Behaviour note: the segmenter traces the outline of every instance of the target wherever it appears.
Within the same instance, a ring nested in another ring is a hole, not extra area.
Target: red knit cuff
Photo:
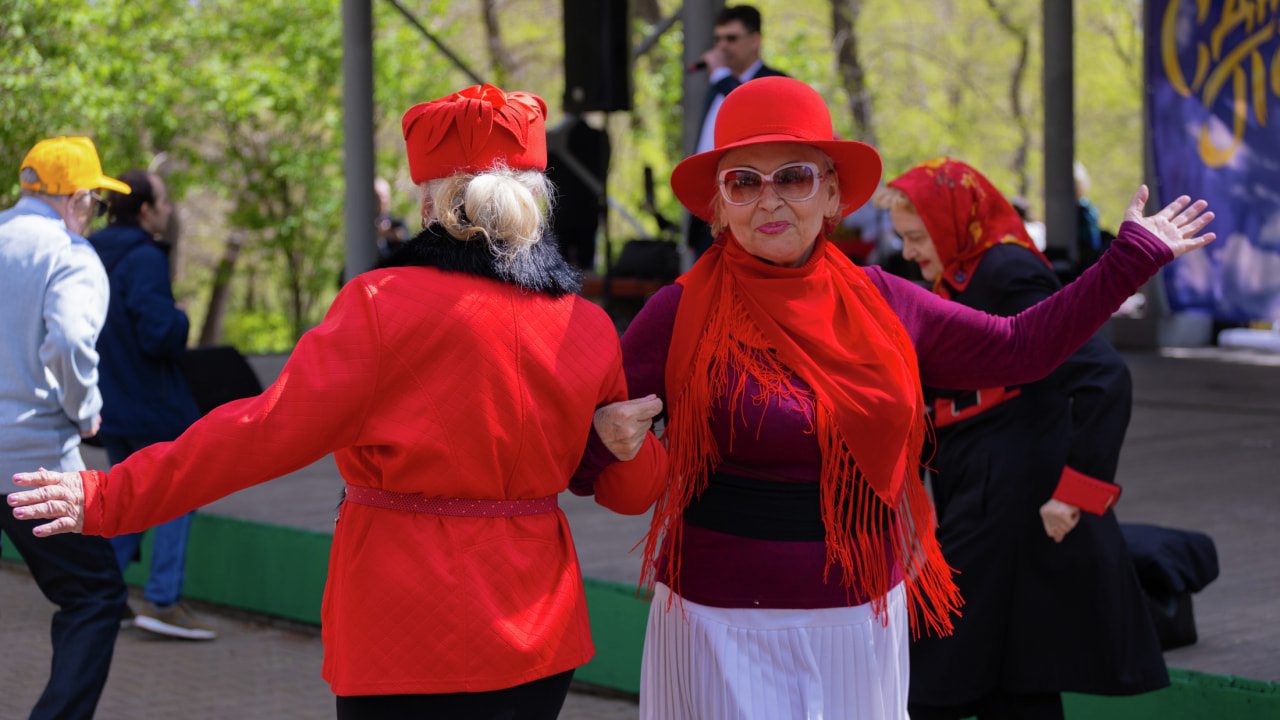
[[[86,470],[80,472],[84,496],[83,526],[82,533],[86,535],[101,535],[103,512],[102,490],[107,480],[107,474],[97,470]]]
[[[1095,515],[1102,515],[1115,504],[1121,494],[1121,488],[1117,485],[1092,478],[1069,467],[1064,467],[1059,483],[1054,493],[1053,498]]]

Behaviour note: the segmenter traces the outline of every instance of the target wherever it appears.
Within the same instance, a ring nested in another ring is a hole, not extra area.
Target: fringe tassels
[[[900,569],[910,602],[913,637],[923,630],[940,635],[951,633],[951,615],[963,604],[935,536],[936,519],[924,486],[918,477],[905,478],[903,493],[892,505],[879,495],[863,477],[823,399],[816,397],[817,425],[814,429],[823,452],[820,493],[827,546],[826,581],[834,564],[839,566],[845,587],[858,587],[873,602],[873,610],[887,624],[885,597],[895,576],[894,567]],[[728,407],[740,407],[749,376],[761,386],[761,393],[751,401],[765,407],[772,397],[810,393],[793,385],[790,374],[768,351],[764,337],[735,299],[735,283],[726,278],[699,340],[688,379],[669,403],[669,422],[665,437],[670,453],[670,475],[666,493],[657,501],[645,545],[645,560],[641,584],[647,591],[653,587],[659,558],[665,561],[675,597],[679,596],[681,528],[683,511],[704,489],[719,460],[719,452],[710,424],[713,403],[726,402]],[[912,424],[905,448],[908,472],[914,472],[928,428],[923,412]],[[735,371],[736,380],[731,386],[729,368]]]
[[[886,503],[861,476],[826,407],[818,404],[818,419],[824,461],[821,482],[822,513],[827,541],[826,581],[833,563],[840,566],[847,587],[854,580],[871,599],[872,607],[883,623],[888,623],[885,599],[893,580],[892,563],[901,569],[910,606],[913,637],[918,637],[922,630],[941,636],[952,632],[951,614],[957,612],[963,602],[936,539],[936,520],[928,494],[919,478],[908,478],[895,508]],[[914,425],[906,450],[910,457],[919,457],[927,426],[923,420]]]

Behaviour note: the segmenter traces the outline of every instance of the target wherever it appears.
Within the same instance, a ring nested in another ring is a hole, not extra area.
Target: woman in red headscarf
[[[1063,717],[1061,691],[1125,696],[1169,685],[1161,651],[1121,530],[1111,509],[1120,493],[1113,481],[1131,408],[1131,387],[1125,362],[1103,339],[1094,336],[1047,378],[1023,385],[990,387],[963,392],[925,387],[936,433],[936,451],[929,462],[938,521],[937,536],[966,604],[949,637],[920,637],[911,646],[910,714],[913,720],[957,720],[964,717],[1049,720]],[[1049,263],[1033,244],[1015,210],[987,178],[965,163],[945,158],[920,164],[887,184],[874,201],[889,210],[907,259],[916,262],[938,296],[994,315],[1013,316],[1052,295],[1061,287]]]
[[[278,381],[259,397],[223,405],[172,442],[149,446],[107,472],[29,473],[18,482],[38,489],[8,496],[20,517],[58,519],[37,529],[37,536],[70,530],[110,536],[144,529],[244,488],[301,468],[331,452],[347,485],[334,536],[322,613],[325,676],[337,697],[338,718],[556,718],[574,670],[593,656],[583,585],[569,528],[556,500],[580,463],[597,406],[627,398],[617,333],[605,312],[577,295],[580,279],[545,238],[544,206],[552,190],[546,178],[545,105],[537,96],[482,85],[411,108],[402,120],[412,178],[421,187],[423,231],[390,260],[391,267],[362,274],[343,287],[323,322],[300,339]],[[594,480],[597,501],[622,513],[644,513],[660,490],[664,455],[647,429],[661,402],[643,398],[622,404],[630,423],[605,437],[610,451],[633,460]]]
[[[1110,252],[1081,281],[1014,318],[991,316],[943,299],[905,280],[856,266],[823,237],[840,218],[869,199],[880,180],[880,156],[862,143],[835,141],[826,101],[806,84],[787,78],[758,78],[727,95],[715,124],[715,150],[687,158],[673,171],[671,186],[685,207],[711,224],[718,239],[686,275],[649,301],[622,337],[628,385],[633,394],[654,394],[666,401],[670,471],[666,493],[655,510],[645,555],[654,590],[642,664],[641,718],[825,718],[906,719],[909,617],[918,631],[946,634],[961,600],[935,537],[932,509],[917,470],[927,429],[922,385],[971,389],[1035,381],[1073,353],[1163,263],[1212,239],[1197,233],[1212,216],[1184,197],[1152,217],[1142,217],[1140,191]],[[584,465],[606,467],[610,458],[591,452]]]

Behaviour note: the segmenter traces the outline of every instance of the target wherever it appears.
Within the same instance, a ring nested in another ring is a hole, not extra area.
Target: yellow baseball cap
[[[51,195],[69,195],[80,189],[91,189],[104,188],[125,194],[130,193],[130,187],[123,182],[103,175],[99,158],[92,140],[87,137],[63,137],[39,141],[29,152],[21,165],[21,169],[32,168],[39,175],[41,182],[21,183],[21,188]]]

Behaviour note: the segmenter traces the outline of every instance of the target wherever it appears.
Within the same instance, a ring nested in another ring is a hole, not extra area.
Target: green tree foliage
[[[35,140],[58,134],[93,136],[109,172],[157,164],[182,208],[183,230],[177,291],[198,328],[215,267],[229,237],[244,240],[233,278],[224,339],[254,351],[285,349],[322,315],[339,284],[343,251],[341,0],[154,0],[0,0],[0,175],[0,204],[17,198],[16,167]],[[856,3],[857,52],[872,110],[874,138],[890,175],[942,153],[962,158],[983,170],[1004,190],[1015,193],[1025,177],[1033,204],[1040,207],[1042,190],[1041,2],[1037,0],[756,0],[764,16],[764,55],[770,64],[813,85],[828,98],[838,133],[859,137],[833,45],[833,3]],[[1141,3],[1137,0],[1076,1],[1077,157],[1089,168],[1105,226],[1117,225],[1128,195],[1141,179]],[[550,127],[562,120],[562,4],[556,0],[400,0],[407,10],[483,78],[542,95],[551,107]],[[614,145],[609,186],[613,199],[640,223],[639,229],[612,212],[609,235],[617,242],[658,230],[643,208],[643,168],[654,170],[657,210],[674,221],[682,213],[666,182],[681,153],[682,28],[678,22],[634,65],[635,111],[590,120],[608,125]],[[400,119],[407,107],[459,90],[473,82],[387,2],[373,0],[377,170],[393,182],[393,210],[416,228],[419,207],[403,152]],[[682,5],[678,0],[648,0],[632,34],[637,43]],[[1023,41],[1010,27],[1025,28],[1029,51],[1018,88],[1013,87]],[[1020,157],[1024,137],[1012,108],[1018,97],[1031,142]]]
[[[234,235],[244,240],[232,287],[232,301],[224,338],[250,351],[284,350],[322,315],[339,285],[343,254],[341,0],[164,0],[144,4],[122,0],[44,0],[40,2],[11,1],[0,4],[0,166],[15,169],[29,147],[44,136],[83,134],[93,137],[109,172],[153,165],[158,158],[168,159],[160,169],[184,211],[183,266],[175,291],[191,310],[196,327],[202,320],[203,300],[225,240]],[[391,30],[386,13],[380,11],[378,32],[392,41],[378,42],[377,95],[398,129],[399,114],[413,102],[435,98],[460,85],[399,21]],[[11,203],[17,196],[16,171],[0,187],[0,202]],[[403,158],[403,143],[386,142],[383,157]],[[428,12],[449,3],[429,3]]]

